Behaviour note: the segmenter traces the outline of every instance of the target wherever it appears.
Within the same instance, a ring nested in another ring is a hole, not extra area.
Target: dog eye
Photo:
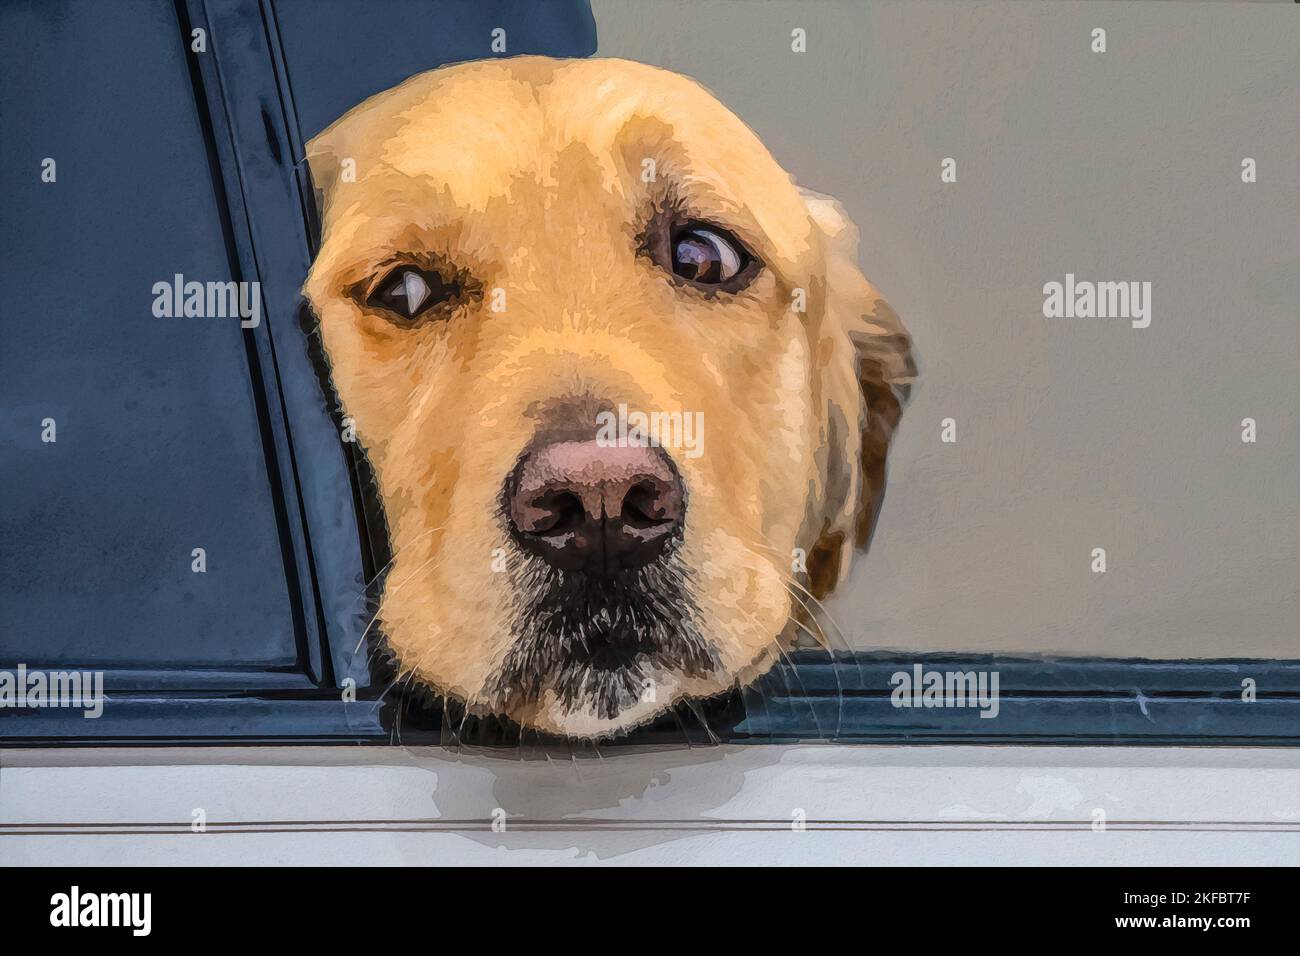
[[[680,277],[699,284],[714,285],[724,283],[738,275],[750,260],[742,244],[734,237],[722,230],[698,225],[687,225],[674,233],[671,243],[673,272]]]
[[[454,282],[449,282],[437,273],[419,269],[412,266],[402,266],[391,271],[379,284],[368,300],[371,305],[382,307],[408,320],[413,320],[434,307],[455,297],[459,291],[459,286]]]

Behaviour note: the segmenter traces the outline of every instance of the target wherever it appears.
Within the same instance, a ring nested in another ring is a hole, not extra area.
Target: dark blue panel
[[[290,666],[300,657],[244,333],[237,319],[154,317],[152,286],[177,274],[202,281],[232,279],[232,267],[176,12],[169,3],[6,4],[0,7],[0,191],[5,197],[0,245],[3,347],[0,351],[0,397],[4,496],[0,524],[0,662],[85,666]],[[41,160],[57,160],[57,182],[41,182]],[[206,549],[207,573],[191,572],[193,548]],[[57,443],[41,443],[41,421],[57,422]]]
[[[595,23],[586,0],[386,0],[274,0],[273,6],[279,25],[303,141],[308,140],[365,98],[389,88],[418,73],[452,62],[492,57],[492,30],[505,29],[507,55],[535,54],[568,57],[590,56],[596,49]]]

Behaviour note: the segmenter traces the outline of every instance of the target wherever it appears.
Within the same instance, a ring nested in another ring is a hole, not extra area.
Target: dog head
[[[394,552],[379,609],[385,635],[404,672],[482,713],[502,714],[540,730],[589,738],[621,733],[685,698],[713,695],[761,675],[782,649],[803,588],[820,597],[846,574],[852,547],[867,543],[883,488],[886,451],[914,371],[906,331],[856,266],[856,231],[832,201],[801,192],[748,127],[690,79],[630,61],[523,58],[461,64],[422,74],[358,106],[310,143],[307,158],[322,201],[322,245],[304,289],[316,316],[338,396],[373,464]]]

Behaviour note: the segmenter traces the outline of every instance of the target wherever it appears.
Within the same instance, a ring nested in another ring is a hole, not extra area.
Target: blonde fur
[[[479,713],[501,713],[542,730],[587,738],[621,733],[686,697],[706,696],[751,680],[769,667],[789,636],[791,556],[800,547],[811,556],[804,585],[823,595],[847,575],[852,549],[868,541],[884,483],[884,459],[914,372],[907,332],[857,267],[857,232],[832,200],[801,192],[749,129],[696,82],[632,61],[521,58],[462,64],[425,73],[356,107],[310,143],[307,157],[323,203],[322,247],[304,289],[318,319],[336,390],[374,466],[395,554],[381,603],[382,630],[405,671]],[[558,400],[704,412],[707,453],[675,460],[690,499],[682,547],[703,633],[717,655],[717,671],[704,677],[665,672],[652,675],[656,693],[609,718],[546,696],[529,707],[509,706],[490,683],[511,643],[512,577],[493,568],[517,560],[498,517],[502,482]],[[637,249],[638,230],[670,198],[738,236],[765,264],[751,284],[738,292],[709,294],[680,284]],[[404,328],[367,306],[367,294],[395,263],[452,263],[465,277],[465,295],[451,314]],[[797,290],[806,290],[807,312],[792,309]]]

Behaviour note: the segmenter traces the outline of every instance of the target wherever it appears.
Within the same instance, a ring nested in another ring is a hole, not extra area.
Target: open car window
[[[369,742],[527,745],[539,735],[430,697],[383,653],[375,599],[394,554],[372,469],[332,393],[316,319],[300,293],[321,241],[320,182],[306,159],[306,144],[366,98],[441,64],[530,53],[577,58],[598,52],[692,73],[741,117],[800,182],[834,193],[863,229],[860,256],[908,324],[919,368],[890,453],[891,472],[871,547],[825,603],[799,596],[803,633],[769,670],[741,688],[674,707],[615,743],[858,742],[1293,744],[1300,741],[1295,413],[1294,202],[1254,166],[1290,162],[1294,133],[1260,118],[1284,113],[1294,92],[1285,54],[1268,47],[1206,95],[1255,156],[1190,157],[1204,104],[1188,99],[1140,137],[1146,165],[1098,133],[1065,128],[1078,92],[1046,81],[1051,62],[1085,71],[1091,51],[1043,33],[1053,55],[1014,61],[1003,74],[972,58],[979,93],[918,125],[912,115],[959,79],[917,66],[904,42],[881,54],[878,76],[823,60],[798,59],[789,87],[775,90],[744,51],[779,34],[781,55],[802,56],[778,9],[735,22],[724,4],[702,10],[686,33],[613,4],[392,2],[376,17],[361,0],[9,5],[0,8],[0,176],[7,202],[0,278],[0,415],[4,502],[0,522],[0,672],[100,675],[107,701],[99,714],[34,702],[0,711],[4,743]],[[711,256],[741,274],[761,252],[692,220],[682,256]],[[840,49],[883,24],[831,4],[801,26]],[[1097,283],[1124,280],[1126,314],[1098,316]],[[1135,203],[1148,225],[1111,237],[1097,223]],[[935,10],[892,25],[896,36],[937,27]],[[962,255],[936,262],[935,243],[956,228]],[[1250,250],[1250,265],[1223,263],[1223,248]],[[709,431],[709,454],[725,453],[726,434]],[[1236,89],[1256,91],[1249,110],[1233,107]],[[1189,54],[1169,68],[1194,72],[1201,58]],[[804,574],[809,554],[790,553],[791,570]],[[973,153],[950,156],[959,132]]]

